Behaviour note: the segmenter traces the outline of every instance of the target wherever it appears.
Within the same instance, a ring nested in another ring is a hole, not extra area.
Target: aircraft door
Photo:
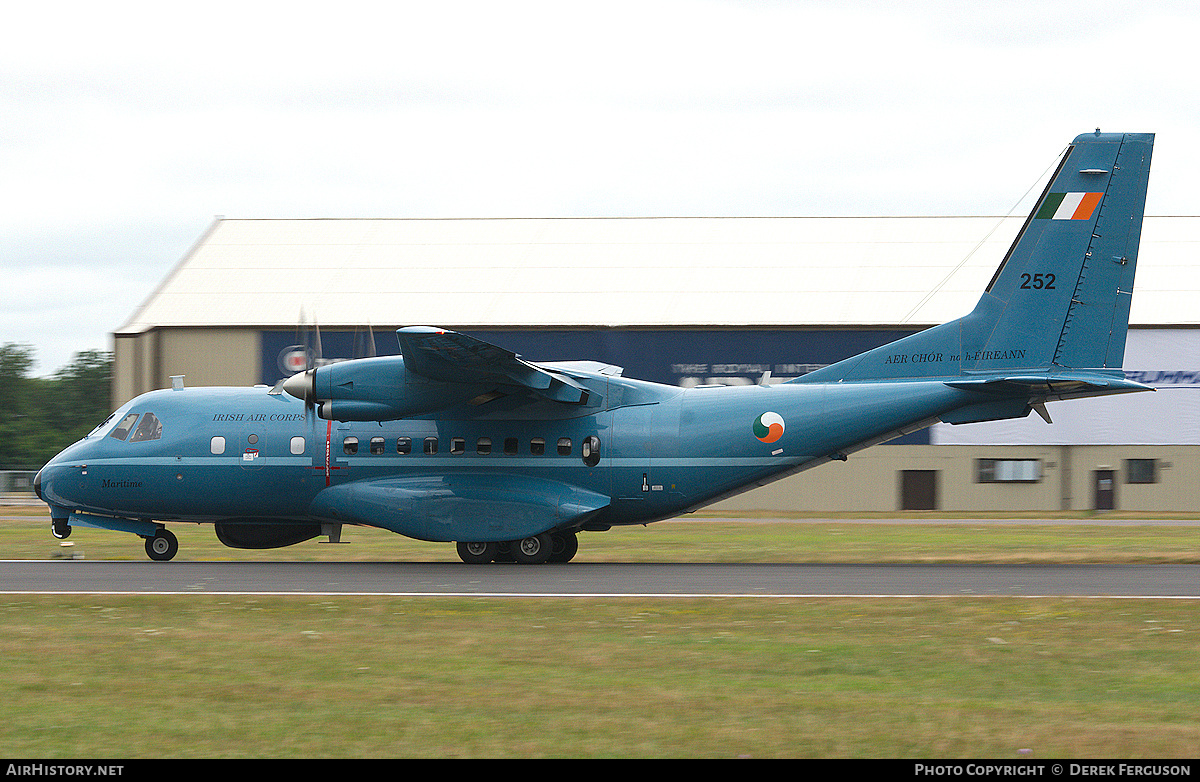
[[[613,441],[612,454],[613,480],[612,497],[623,500],[644,500],[648,498],[653,480],[652,467],[652,454],[653,440],[652,417],[654,404],[621,408],[613,412]]]

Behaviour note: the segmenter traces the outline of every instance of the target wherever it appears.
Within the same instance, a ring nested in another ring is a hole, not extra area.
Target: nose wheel
[[[145,550],[150,559],[157,561],[170,561],[178,551],[178,541],[175,535],[161,526],[154,536],[145,538]]]

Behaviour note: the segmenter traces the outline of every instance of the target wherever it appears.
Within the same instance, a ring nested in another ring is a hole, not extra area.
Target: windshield
[[[135,442],[160,439],[162,431],[162,423],[153,413],[147,412],[142,417],[140,422],[129,441]]]
[[[132,405],[132,401],[122,406],[108,416],[87,435],[85,439],[98,436],[102,436],[108,433],[117,423],[125,418],[128,411]]]

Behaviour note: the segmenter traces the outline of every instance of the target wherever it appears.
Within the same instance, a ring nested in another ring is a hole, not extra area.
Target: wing
[[[484,341],[456,332],[424,326],[400,328],[397,334],[407,370],[437,382],[514,385],[551,400],[571,404],[586,403],[588,392],[582,385],[565,375],[523,360],[517,354]]]
[[[403,356],[387,356],[332,363],[291,377],[280,386],[282,390],[317,408],[320,418],[339,420],[391,420],[433,413],[462,405],[480,406],[502,397],[511,397],[509,404],[522,404],[539,401],[572,406],[587,406],[592,393],[581,379],[595,378],[602,383],[593,383],[602,399],[607,378],[620,375],[619,368],[590,363],[533,364],[512,352],[473,337],[442,329],[421,326],[401,328],[397,333]]]

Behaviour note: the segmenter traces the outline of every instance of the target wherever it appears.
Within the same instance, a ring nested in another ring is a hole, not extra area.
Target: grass
[[[854,519],[718,520],[691,517],[639,527],[616,528],[604,533],[582,533],[576,562],[647,562],[670,561],[704,562],[923,563],[1200,563],[1200,526],[1091,524],[1085,519],[1069,525],[1050,524],[1034,519],[1024,523],[996,523],[988,519],[939,524],[939,519],[909,519],[911,523],[883,524]],[[218,542],[210,525],[176,524],[169,526],[181,541],[177,560],[230,561],[459,561],[453,545],[416,541],[374,528],[344,527],[341,546],[315,540],[280,549],[256,550],[229,549]],[[19,514],[5,511],[0,522],[0,559],[46,559],[65,550],[51,535],[45,511],[27,510]],[[133,535],[80,527],[72,533],[67,550],[86,559],[141,560],[146,558],[141,539]]]
[[[1200,744],[1200,616],[1193,601],[965,598],[897,599],[555,599],[0,595],[0,747],[8,757],[109,758],[587,757],[1188,758]],[[582,536],[579,561],[1044,562],[1196,562],[1199,528],[1186,526],[941,523],[937,519],[902,525],[819,520],[676,521]],[[309,543],[280,550],[240,551],[221,547],[208,527],[176,525],[182,560],[232,559],[454,561],[452,545],[420,543],[373,530],[346,529],[344,546]],[[0,558],[44,558],[58,549],[42,512],[8,512],[0,523]],[[129,535],[79,528],[69,541],[89,559],[143,559],[141,541]]]
[[[1192,757],[1200,741],[1196,697],[1200,692],[1200,619],[1192,605],[1177,602],[984,599],[747,601],[729,600],[524,600],[364,598],[70,597],[12,597],[0,603],[0,746],[13,757],[184,758],[295,757],[1072,757]]]

